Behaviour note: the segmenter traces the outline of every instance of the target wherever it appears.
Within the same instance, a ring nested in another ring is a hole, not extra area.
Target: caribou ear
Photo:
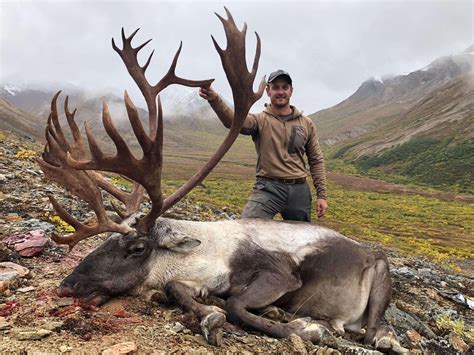
[[[178,238],[176,236],[172,237],[165,237],[160,239],[159,246],[162,248],[181,253],[186,253],[197,247],[201,244],[201,241],[193,238],[188,237],[184,237]]]

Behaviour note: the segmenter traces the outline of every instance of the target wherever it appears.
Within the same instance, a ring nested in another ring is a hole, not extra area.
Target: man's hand
[[[318,200],[317,198],[317,214],[318,218],[321,218],[325,213],[328,208],[328,205],[326,200],[324,199],[319,198]]]
[[[216,100],[218,96],[217,92],[209,85],[210,86],[206,86],[200,87],[199,93],[199,97],[200,96],[205,99],[209,102]]]

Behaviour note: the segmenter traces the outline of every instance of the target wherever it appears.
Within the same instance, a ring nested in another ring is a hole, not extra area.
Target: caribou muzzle
[[[72,297],[78,299],[81,304],[89,306],[98,306],[104,303],[112,297],[103,286],[97,283],[91,282],[90,278],[73,273],[63,280],[61,284],[56,291],[57,295],[60,297]]]

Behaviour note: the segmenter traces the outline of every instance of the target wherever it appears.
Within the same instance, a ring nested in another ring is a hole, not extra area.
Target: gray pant
[[[281,214],[284,220],[310,221],[311,217],[311,194],[310,189],[307,183],[297,184],[285,184],[280,182],[257,179],[251,195],[242,213],[242,218],[255,218],[272,219],[277,213]]]

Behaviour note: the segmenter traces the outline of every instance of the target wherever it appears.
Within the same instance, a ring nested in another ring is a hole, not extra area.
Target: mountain
[[[0,97],[0,130],[12,131],[20,135],[32,138],[38,138],[42,136],[44,131],[44,128],[40,121],[34,116],[14,106],[6,100]]]
[[[474,55],[474,47],[469,47],[466,51],[457,55],[439,58],[426,67],[407,74],[390,77],[378,78],[372,78],[361,84],[354,94],[335,106],[318,112],[310,116],[317,124],[319,136],[322,143],[328,145],[356,137],[392,123],[396,124],[401,118],[428,95],[435,90],[440,88],[451,80],[460,76],[464,76],[468,82],[472,70]]]
[[[171,86],[160,95],[164,114],[164,120],[169,127],[177,129],[188,129],[209,131],[222,134],[225,130],[206,101],[198,97],[197,90],[181,86]],[[115,124],[120,131],[126,131],[130,129],[125,106],[122,98],[110,93],[93,96],[84,89],[68,85],[63,91],[58,101],[58,113],[63,116],[62,108],[65,95],[69,95],[70,110],[77,108],[76,121],[81,124],[86,121],[93,131],[103,132],[101,120],[102,103],[106,101]],[[45,86],[35,85],[34,89],[26,84],[21,85],[8,83],[2,85],[0,89],[0,97],[9,102],[9,104],[35,117],[39,120],[46,120],[49,114],[51,99],[57,91]],[[140,116],[146,126],[148,125],[147,110],[137,107]]]
[[[161,96],[164,120],[164,165],[163,172],[165,177],[184,178],[182,166],[186,165],[190,170],[197,170],[218,148],[227,132],[206,101],[198,97],[197,90],[184,87],[173,86],[166,89]],[[77,107],[76,121],[83,131],[83,123],[86,121],[103,150],[110,153],[115,152],[115,147],[103,128],[101,118],[102,102],[107,103],[116,128],[133,151],[140,155],[141,149],[130,126],[123,99],[110,93],[93,97],[84,90],[76,88],[68,88],[61,93],[58,102],[58,111],[63,127],[67,127],[63,107],[65,95],[69,94],[69,106],[70,112]],[[45,88],[4,84],[0,90],[0,129],[13,131],[44,141],[44,129],[50,110],[50,103],[55,91]],[[252,141],[247,137],[240,137],[217,169],[221,176],[231,176],[235,178],[249,177],[254,175],[255,155]],[[137,107],[143,126],[148,129],[148,112],[144,109]],[[69,129],[65,129],[66,135]]]
[[[328,147],[328,157],[342,160],[357,168],[358,173],[391,179],[404,179],[409,182],[422,183],[440,187],[450,187],[466,192],[473,191],[474,153],[474,76],[473,71],[474,45],[458,55],[439,58],[426,67],[408,74],[380,79],[370,79],[363,83],[354,94],[335,106],[311,115],[317,126],[321,142]]]

